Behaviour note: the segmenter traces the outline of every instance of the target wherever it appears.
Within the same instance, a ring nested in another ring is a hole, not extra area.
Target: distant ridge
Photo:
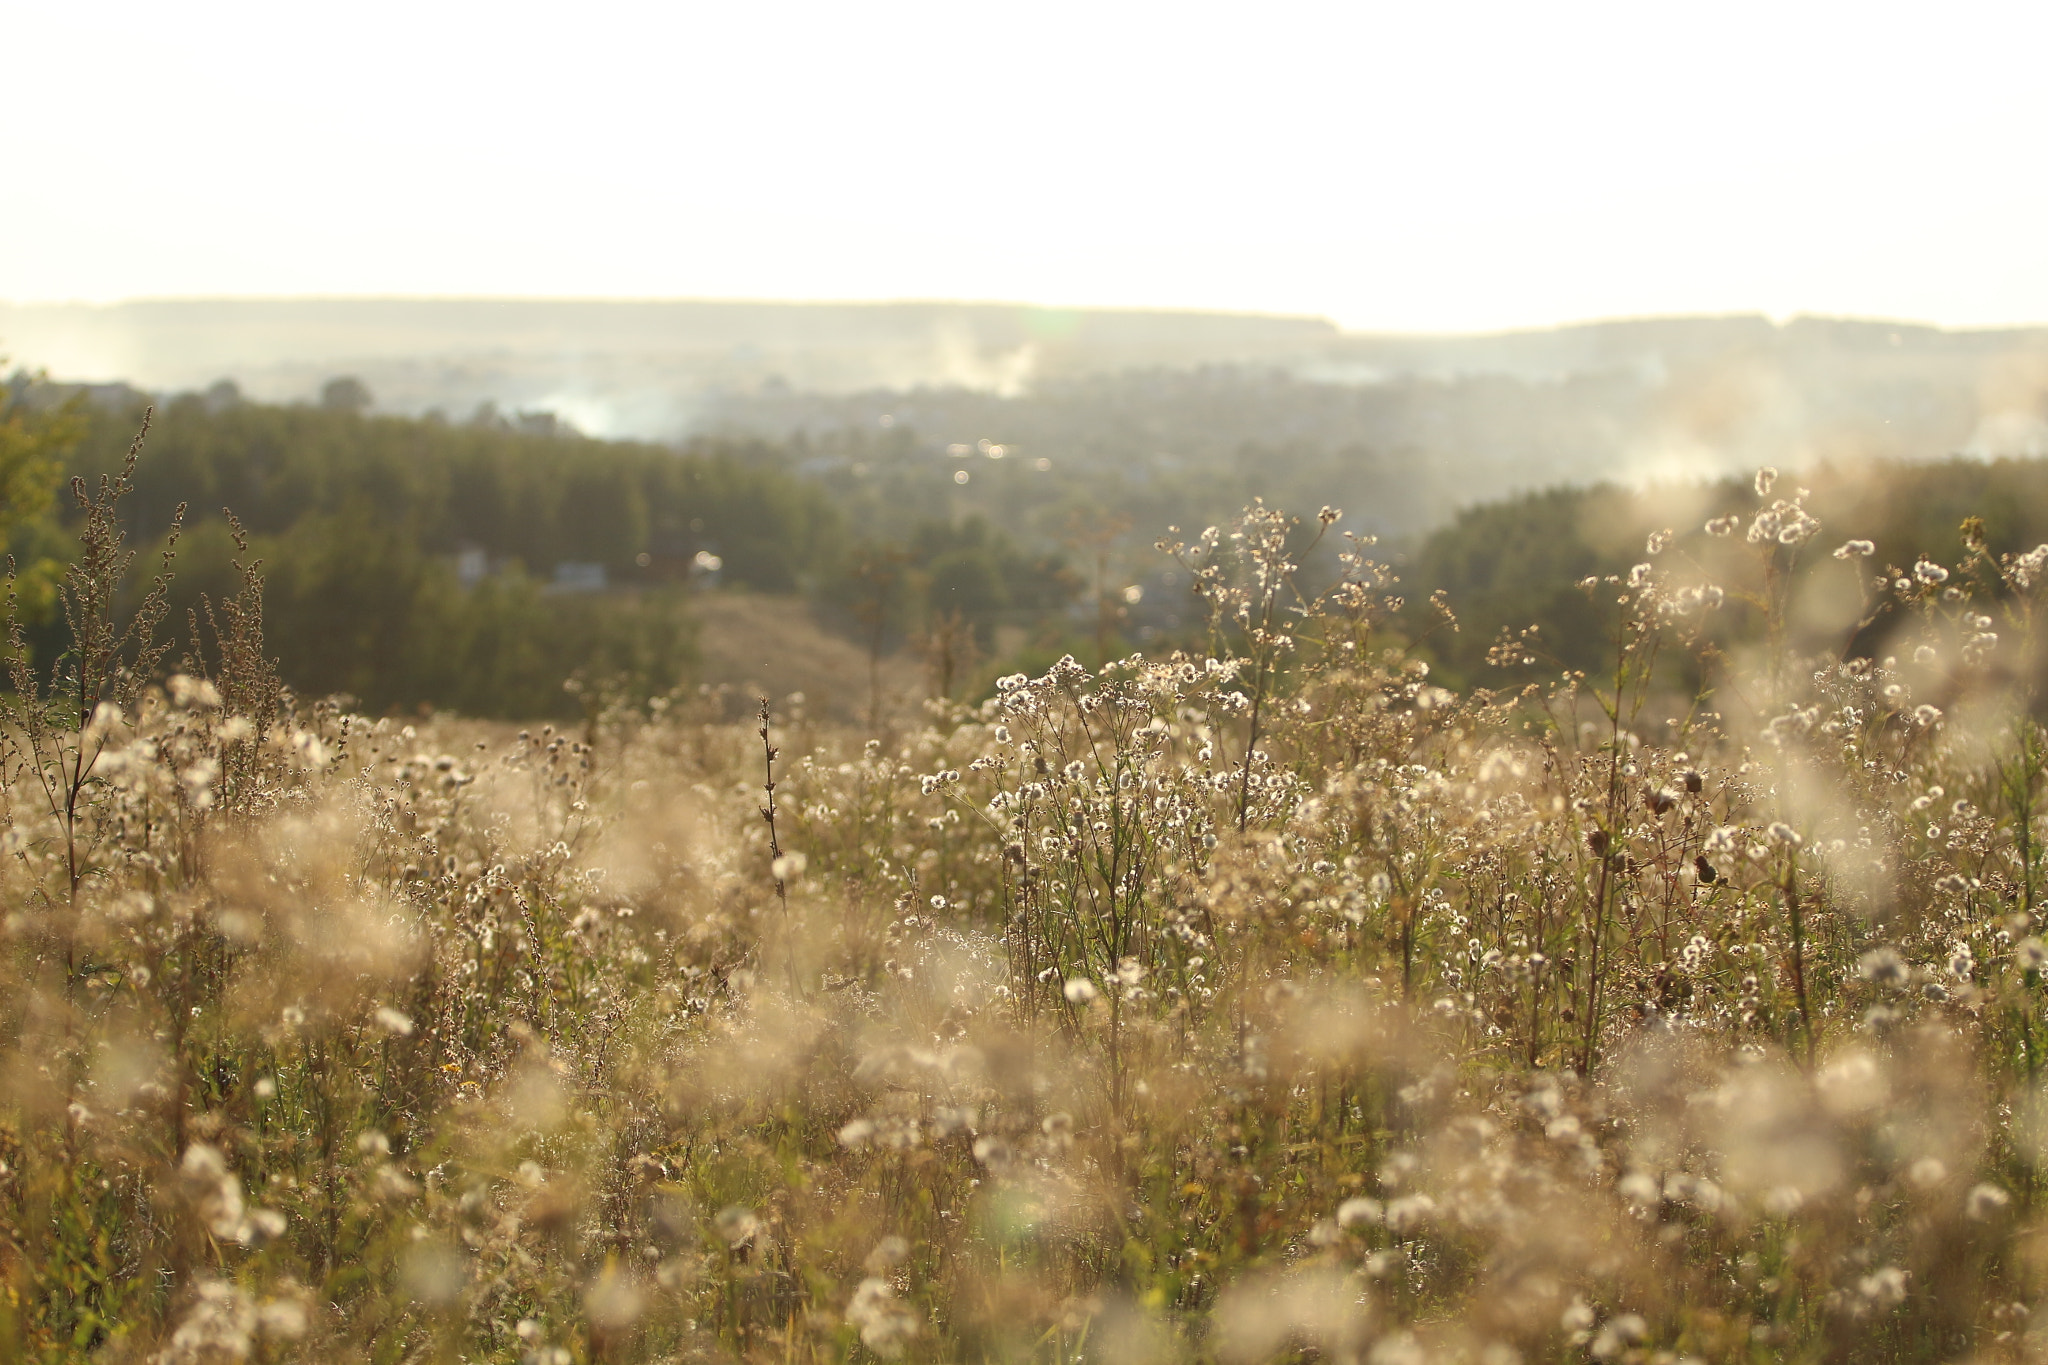
[[[1402,371],[1454,370],[1467,373],[1584,372],[1636,364],[1654,356],[1661,364],[1678,365],[1742,354],[1867,354],[1977,356],[2003,352],[2048,350],[2048,326],[1973,329],[1947,329],[1919,322],[1801,315],[1778,323],[1758,313],[1587,321],[1542,328],[1482,333],[1433,335],[1348,333],[1340,348],[1349,357],[1375,360]]]
[[[750,388],[763,382],[827,391],[948,385],[1009,390],[1045,378],[1130,369],[1259,364],[1330,374],[1502,374],[1543,378],[1645,365],[1680,366],[1729,355],[1818,351],[1960,356],[2048,350],[2048,326],[1950,330],[1908,321],[1799,317],[1780,324],[1758,314],[1599,320],[1484,333],[1423,334],[1348,332],[1322,317],[1150,309],[1068,309],[999,302],[897,301],[856,302],[369,297],[144,299],[109,304],[0,302],[0,355],[68,379],[129,381],[151,389],[194,388],[228,376],[265,398],[300,398],[337,370],[383,371],[380,395],[397,407],[418,406],[394,372],[420,366],[506,376],[517,389],[548,373],[612,388],[603,371],[626,371],[688,389]]]
[[[123,381],[157,393],[204,389],[226,378],[252,399],[309,402],[336,375],[361,378],[380,412],[450,417],[543,411],[590,434],[668,439],[709,431],[830,439],[835,432],[913,431],[936,451],[986,438],[1130,469],[1147,460],[1228,462],[1253,449],[1372,452],[1405,468],[1404,486],[1435,489],[1421,519],[1476,499],[1562,480],[1640,480],[1775,463],[2048,454],[2048,327],[1952,330],[1904,321],[1744,315],[1606,320],[1470,336],[1346,333],[1326,318],[1153,310],[1061,309],[1003,303],[361,298],[144,300],[110,305],[0,305],[0,353],[66,381]]]
[[[133,300],[114,304],[0,304],[0,345],[21,360],[78,378],[122,378],[148,385],[192,385],[234,370],[464,356],[526,355],[701,358],[741,349],[781,353],[870,351],[878,354],[939,347],[997,353],[1027,346],[1085,369],[1104,363],[1175,364],[1249,360],[1327,343],[1340,335],[1335,323],[1319,318],[1157,310],[1063,309],[1004,303],[905,302],[825,303],[688,300],[422,299],[417,298],[207,299]]]

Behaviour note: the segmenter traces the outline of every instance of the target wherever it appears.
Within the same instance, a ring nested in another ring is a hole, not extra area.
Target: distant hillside
[[[1033,648],[1057,658],[1082,579],[1062,560],[1060,542],[1026,544],[975,504],[907,503],[885,521],[798,467],[803,451],[704,436],[681,447],[595,440],[536,421],[450,422],[367,413],[337,404],[266,405],[214,391],[158,404],[121,513],[134,547],[154,547],[184,506],[170,618],[238,591],[235,561],[262,560],[272,614],[265,643],[287,681],[312,696],[344,690],[374,711],[443,705],[473,716],[576,715],[590,695],[563,689],[570,676],[645,697],[691,681],[801,691],[841,718],[888,712],[933,653],[932,673],[957,688],[994,666],[994,652]],[[47,491],[118,468],[144,418],[145,395],[119,384],[84,387],[23,380],[0,382],[0,437],[43,428],[62,433],[50,463],[33,474]],[[61,649],[62,620],[36,586],[76,547],[78,511],[61,497],[0,535],[31,588],[30,648],[47,661]],[[223,508],[230,508],[249,540],[238,547]]]
[[[697,301],[441,300],[255,300],[142,301],[106,306],[0,304],[0,353],[64,379],[121,379],[154,390],[196,389],[230,377],[250,396],[272,402],[306,399],[342,371],[364,378],[385,410],[414,415],[436,408],[461,417],[486,401],[507,409],[548,408],[595,435],[667,437],[682,434],[707,393],[761,388],[829,391],[946,385],[1015,392],[1044,377],[1141,367],[1284,361],[1320,354],[1340,333],[1322,319],[1195,313],[1050,309],[1008,304],[930,303],[814,304]]]
[[[480,424],[455,425],[303,405],[283,407],[185,397],[157,408],[121,512],[132,545],[149,565],[180,504],[186,509],[170,595],[170,621],[182,627],[202,596],[223,603],[241,586],[235,562],[263,562],[269,611],[265,646],[286,681],[311,696],[346,691],[374,712],[432,704],[484,716],[575,715],[582,701],[562,686],[573,674],[644,696],[667,691],[689,673],[694,629],[690,600],[710,584],[790,595],[836,568],[845,531],[830,500],[786,471],[774,450],[701,447],[691,452]],[[0,384],[0,412],[75,413],[74,432],[49,483],[117,470],[144,417],[139,403],[120,406],[116,387],[78,397],[60,386]],[[5,547],[33,583],[77,550],[78,510],[63,497],[44,514],[14,526]],[[63,644],[61,617],[44,609],[28,631],[33,655],[53,661]],[[249,539],[239,547],[222,510],[231,507]]]
[[[1806,319],[1779,326],[1757,317],[1601,324],[1490,338],[1337,338],[1314,362],[1051,377],[1018,394],[953,387],[838,394],[770,390],[712,395],[699,427],[778,440],[797,436],[877,470],[877,436],[910,431],[938,489],[947,459],[989,440],[1016,462],[1049,459],[1056,470],[1116,479],[1129,506],[1167,517],[1214,515],[1214,504],[1253,494],[1309,510],[1327,500],[1352,512],[1351,526],[1403,541],[1438,525],[1463,507],[1558,484],[1642,484],[1744,473],[1764,464],[1795,467],[2048,455],[2048,330],[1980,332]]]
[[[0,306],[0,350],[63,379],[124,379],[153,391],[206,388],[224,377],[263,402],[306,402],[337,374],[363,380],[375,413],[497,419],[514,414],[596,435],[672,441],[711,433],[798,445],[807,465],[894,535],[916,520],[981,512],[1017,534],[1056,541],[1076,502],[1126,510],[1146,541],[1162,522],[1220,516],[1253,494],[1299,506],[1341,503],[1355,527],[1410,540],[1473,504],[1551,485],[1712,477],[1757,467],[2048,455],[2048,328],[1958,331],[1893,322],[1745,316],[1614,321],[1471,337],[1349,334],[1318,318],[1089,310],[960,303],[822,304],[477,300],[193,300],[93,306]],[[982,442],[1002,447],[1008,467],[982,459]]]

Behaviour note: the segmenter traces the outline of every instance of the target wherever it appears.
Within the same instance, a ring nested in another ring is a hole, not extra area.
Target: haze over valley
[[[1743,316],[1617,321],[1481,335],[1361,335],[1319,318],[933,303],[837,304],[423,300],[188,300],[107,305],[0,305],[0,337],[16,361],[62,380],[123,382],[156,393],[204,390],[223,380],[260,402],[312,402],[337,375],[362,380],[378,412],[452,419],[553,419],[590,435],[670,441],[711,434],[804,440],[824,463],[872,464],[871,449],[930,456],[991,442],[1021,459],[1126,474],[1138,483],[1253,463],[1279,477],[1321,480],[1385,531],[1436,524],[1457,506],[1547,484],[1704,478],[1753,467],[2048,453],[2048,329],[1949,330],[1901,322]]]

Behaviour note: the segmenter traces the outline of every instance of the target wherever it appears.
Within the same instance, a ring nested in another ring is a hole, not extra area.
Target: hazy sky
[[[2048,4],[1647,3],[1031,4],[431,4],[43,3],[8,5],[0,96],[0,298],[31,300],[227,294],[480,294],[798,298],[963,298],[1315,312],[1358,328],[1474,328],[1653,312],[1757,310],[1913,317],[1954,324],[2048,321],[2048,115],[2040,101]]]

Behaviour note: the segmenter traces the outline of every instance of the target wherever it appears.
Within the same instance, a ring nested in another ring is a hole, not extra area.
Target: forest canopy
[[[703,439],[681,448],[586,438],[563,425],[484,417],[470,423],[371,415],[357,402],[280,406],[247,403],[228,384],[158,406],[122,512],[131,549],[159,546],[184,507],[171,596],[174,620],[234,592],[240,562],[262,561],[270,645],[285,680],[306,695],[343,692],[374,713],[431,705],[481,716],[570,715],[581,705],[570,679],[646,697],[688,680],[692,656],[691,593],[712,590],[803,596],[847,632],[866,636],[857,571],[862,564],[889,564],[879,647],[894,648],[944,614],[988,643],[997,624],[1059,613],[1076,589],[1056,554],[1031,553],[987,521],[923,518],[890,540],[868,533],[825,485],[798,472],[792,451],[754,439]],[[118,469],[145,416],[142,397],[125,390],[91,393],[16,377],[0,415],[0,476],[7,480],[10,549],[29,580],[70,553],[72,508],[52,495],[68,481]],[[49,659],[64,646],[46,594],[30,601],[31,645]]]

